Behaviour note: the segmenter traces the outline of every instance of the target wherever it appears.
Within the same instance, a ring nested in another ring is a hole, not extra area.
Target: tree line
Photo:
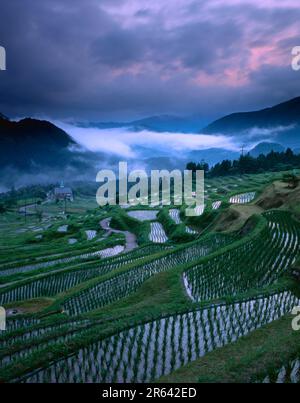
[[[296,154],[289,148],[284,152],[276,152],[272,151],[266,155],[262,154],[255,158],[248,153],[240,156],[238,160],[229,160],[227,159],[220,162],[211,167],[203,160],[199,163],[193,162],[188,162],[185,168],[194,172],[197,170],[204,170],[209,177],[243,174],[262,173],[268,171],[285,171],[297,168],[300,168],[300,154]]]

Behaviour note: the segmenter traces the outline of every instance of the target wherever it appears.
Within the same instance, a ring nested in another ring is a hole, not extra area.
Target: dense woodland
[[[261,154],[256,158],[251,156],[249,153],[245,155],[241,155],[238,160],[224,160],[210,168],[206,162],[202,161],[199,163],[189,162],[185,168],[194,171],[198,169],[204,170],[207,175],[212,177],[239,174],[262,173],[268,171],[284,171],[300,167],[300,154],[296,154],[289,148],[284,152],[277,152],[271,151],[268,155]]]

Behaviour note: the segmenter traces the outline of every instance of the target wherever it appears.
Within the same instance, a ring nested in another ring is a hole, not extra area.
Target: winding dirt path
[[[107,218],[100,221],[100,225],[102,229],[106,231],[106,236],[108,236],[112,233],[121,233],[125,235],[126,244],[125,247],[124,252],[127,252],[132,250],[138,247],[136,236],[132,233],[128,231],[123,231],[110,228],[110,224],[111,218]]]

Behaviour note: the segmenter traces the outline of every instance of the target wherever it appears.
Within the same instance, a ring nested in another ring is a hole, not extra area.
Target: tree
[[[248,155],[241,156],[239,160],[239,168],[241,173],[253,173],[257,172],[258,168],[258,164],[257,159],[250,156],[250,154],[246,154]]]
[[[0,214],[4,214],[7,210],[4,204],[0,204]]]
[[[208,163],[207,165],[203,159],[200,163],[190,162],[187,165],[187,169],[191,170],[194,172],[198,169],[203,169],[210,177],[235,174],[254,173],[262,173],[268,171],[280,171],[289,170],[295,168],[300,168],[300,155],[295,154],[289,147],[285,152],[277,152],[271,151],[268,155],[261,154],[256,158],[252,157],[249,153],[245,155],[241,155],[239,159],[231,161],[229,160],[224,160],[219,162],[209,169]],[[296,186],[296,180],[290,177],[289,180],[291,186]]]
[[[201,162],[196,165],[196,169],[199,170],[203,170],[206,174],[209,170],[209,166],[203,159]]]
[[[195,172],[197,168],[197,164],[194,162],[189,162],[188,164],[187,162],[186,169],[192,171],[193,173]]]

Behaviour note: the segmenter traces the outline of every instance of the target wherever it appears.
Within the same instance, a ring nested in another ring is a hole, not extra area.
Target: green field
[[[300,304],[299,262],[300,228],[300,185],[293,188],[283,181],[283,172],[213,178],[205,180],[205,210],[199,217],[185,217],[185,206],[159,206],[155,209],[143,208],[98,207],[94,196],[77,191],[73,202],[68,202],[64,213],[64,204],[42,199],[38,205],[24,199],[0,215],[0,305],[7,309],[7,330],[0,332],[0,382],[147,382],[151,381],[184,382],[290,382],[299,381],[300,333],[291,329],[291,310]],[[27,203],[26,214],[21,210]]]

